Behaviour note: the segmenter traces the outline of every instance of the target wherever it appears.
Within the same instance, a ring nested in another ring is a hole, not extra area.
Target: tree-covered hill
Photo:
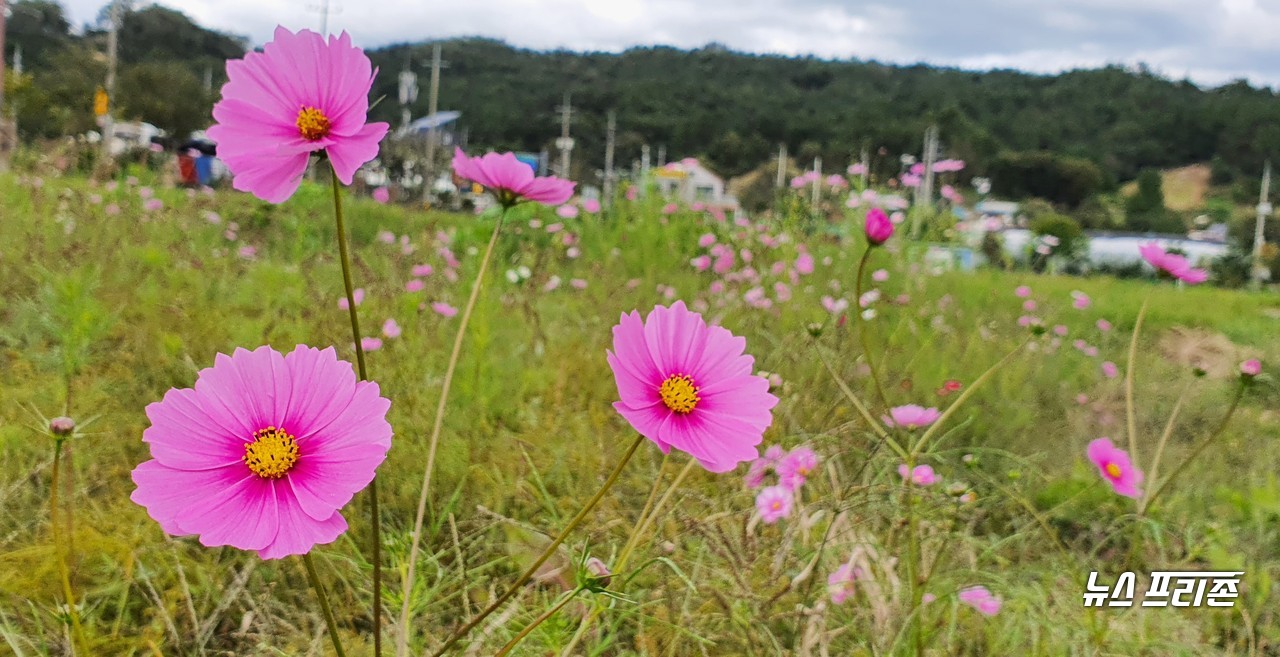
[[[1240,82],[1207,91],[1187,81],[1167,80],[1145,69],[1103,68],[1048,76],[1009,71],[974,72],[943,68],[741,54],[715,46],[689,51],[664,47],[636,48],[619,54],[529,51],[485,38],[447,41],[440,107],[462,111],[473,142],[487,146],[536,150],[549,147],[559,130],[556,108],[565,92],[572,92],[579,161],[598,168],[602,162],[606,112],[616,110],[619,124],[619,161],[626,163],[639,156],[640,144],[665,145],[672,156],[703,155],[728,174],[742,173],[768,159],[783,141],[803,161],[820,154],[829,162],[844,163],[864,147],[885,148],[884,167],[895,167],[898,154],[921,151],[921,135],[929,123],[939,124],[947,154],[966,159],[982,170],[1002,152],[1046,151],[1092,160],[1114,179],[1131,179],[1142,168],[1174,166],[1217,159],[1223,169],[1254,174],[1266,157],[1280,155],[1280,94]],[[384,120],[397,121],[396,75],[408,61],[424,80],[429,68],[430,43],[380,48],[369,53],[383,70],[373,94],[388,97],[377,111]],[[425,112],[426,93],[415,103],[415,116]]]

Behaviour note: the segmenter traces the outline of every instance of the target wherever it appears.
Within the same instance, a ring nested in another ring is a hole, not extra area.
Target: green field
[[[859,240],[831,236],[854,229],[816,231],[798,216],[764,222],[759,231],[790,239],[773,249],[760,244],[757,232],[686,210],[663,218],[657,200],[563,221],[550,209],[521,206],[508,221],[469,331],[447,415],[413,601],[413,654],[423,654],[502,590],[599,485],[635,434],[610,405],[618,397],[605,355],[618,314],[682,299],[746,340],[757,367],[783,379],[766,445],[811,445],[822,460],[791,517],[771,526],[752,520],[755,493],[742,485],[745,468],[720,476],[692,469],[631,562],[647,566],[617,591],[625,600],[586,594],[536,630],[514,654],[628,655],[906,655],[904,559],[907,537],[897,458],[882,449],[822,364],[824,358],[863,401],[875,399],[852,321],[840,326],[821,306],[822,295],[853,297]],[[1151,299],[1136,358],[1136,417],[1144,468],[1183,388],[1190,391],[1169,444],[1165,472],[1225,414],[1239,360],[1258,356],[1269,372],[1280,359],[1280,296],[1145,281],[1039,276],[1020,271],[939,272],[921,265],[920,248],[892,241],[869,264],[890,274],[867,330],[891,403],[944,407],[959,397],[936,392],[950,379],[968,386],[1029,336],[1031,340],[956,412],[927,459],[943,478],[917,504],[931,603],[917,610],[927,655],[1280,655],[1280,467],[1280,392],[1266,384],[1250,389],[1228,428],[1140,523],[1131,502],[1112,493],[1084,457],[1086,443],[1103,435],[1125,443],[1124,377],[1129,339],[1143,301]],[[156,189],[165,208],[147,211],[137,187],[122,181],[112,192],[79,179],[0,177],[0,655],[65,655],[69,641],[49,513],[52,446],[40,418],[68,414],[82,425],[64,498],[74,505],[72,578],[92,655],[326,655],[329,647],[299,560],[261,561],[252,554],[170,538],[130,498],[130,471],[147,457],[144,407],[237,347],[337,346],[341,358],[354,359],[327,187],[309,183],[288,203],[274,207],[239,194]],[[393,622],[401,606],[400,585],[440,382],[458,321],[431,311],[433,301],[463,306],[495,217],[417,211],[352,199],[347,209],[366,336],[394,318],[404,333],[369,355],[370,373],[391,401],[395,443],[380,476],[389,587],[383,601]],[[1245,570],[1240,599],[1231,609],[1085,609],[1081,597],[1089,573],[1207,570]],[[656,481],[676,478],[688,457],[662,454],[647,442],[558,560],[564,567],[585,549],[608,563],[621,550]],[[370,654],[368,528],[364,495],[345,510],[352,531],[314,553],[329,582],[349,654]],[[774,298],[772,264],[794,262],[804,242],[818,267],[768,310],[743,302],[750,285],[731,281],[720,295],[709,291],[718,277],[690,266],[704,232],[750,251]],[[556,600],[572,573],[549,573],[471,637],[474,654],[491,654]],[[825,578],[855,550],[870,576],[842,606],[828,601]],[[1046,327],[1066,326],[1061,344],[1020,327],[1019,285],[1030,286]],[[956,590],[980,583],[1002,598],[1003,609],[989,619],[957,601]],[[436,268],[419,293],[403,289],[417,263]],[[456,283],[445,278],[441,236],[462,263]],[[961,504],[946,489],[960,481],[977,499]],[[1087,310],[1071,307],[1075,289],[1093,299]],[[524,266],[532,278],[513,284],[505,272]],[[1078,338],[1100,349],[1093,358],[1071,346]],[[577,235],[580,257],[567,256],[566,233]],[[1121,377],[1103,377],[1101,362],[1117,363]],[[603,612],[589,628],[581,619],[598,606]]]

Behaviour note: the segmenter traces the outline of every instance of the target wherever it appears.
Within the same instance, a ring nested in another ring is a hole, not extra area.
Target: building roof
[[[455,111],[443,111],[412,121],[407,128],[411,132],[426,132],[433,129],[438,129],[453,122],[458,120],[461,116],[461,112]]]

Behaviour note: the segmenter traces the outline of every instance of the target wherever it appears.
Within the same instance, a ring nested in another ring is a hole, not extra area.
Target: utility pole
[[[1253,276],[1256,285],[1260,285],[1267,277],[1268,272],[1262,261],[1263,251],[1265,240],[1264,226],[1266,217],[1271,214],[1273,208],[1269,200],[1271,176],[1271,163],[1269,159],[1265,164],[1259,200],[1257,207],[1257,218],[1255,230],[1255,238],[1253,248]]]
[[[869,167],[870,163],[869,150],[865,145],[861,150],[860,158],[860,162],[862,166],[861,182],[864,189],[866,188],[869,182]]]
[[[815,157],[813,165],[814,179],[811,192],[811,204],[816,208],[820,200],[821,186],[823,182],[822,177],[822,161],[821,157]]]
[[[785,143],[779,144],[779,151],[777,161],[777,169],[775,183],[776,189],[782,189],[786,183],[787,148]]]
[[[607,116],[606,148],[605,153],[605,168],[603,186],[603,195],[606,206],[611,206],[614,195],[614,163],[616,140],[616,112],[610,111]]]
[[[657,159],[657,166],[662,167],[666,165],[667,152],[665,145],[659,145],[658,150]]]
[[[555,144],[560,153],[559,177],[570,180],[571,153],[574,147],[574,140],[570,135],[570,128],[572,117],[571,92],[565,92],[561,106],[557,108],[560,114],[561,136],[556,140]]]
[[[925,131],[923,160],[924,168],[924,174],[916,195],[916,206],[923,205],[931,208],[933,204],[934,165],[936,160],[938,147],[938,131],[937,126],[931,126]],[[921,230],[921,212],[915,211],[912,225],[912,238],[918,238]]]
[[[116,105],[115,87],[118,61],[120,10],[120,0],[112,0],[109,13],[108,52],[108,69],[105,81],[104,89],[107,101],[107,111],[102,117],[102,133],[101,145],[104,163],[112,158],[111,143],[114,137],[114,119],[112,113]]]
[[[398,77],[398,98],[402,107],[401,130],[406,132],[412,119],[411,104],[417,100],[418,92],[417,75],[411,70],[411,58],[406,54],[404,67]]]
[[[431,76],[430,80],[428,108],[428,117],[434,117],[438,110],[438,102],[441,70],[444,65],[442,61],[442,46],[438,42],[433,44]],[[423,198],[428,201],[434,184],[437,131],[433,118],[428,128]]]
[[[648,182],[651,165],[651,146],[646,143],[642,145],[641,151],[640,176],[636,186],[640,193],[643,194],[646,188]]]

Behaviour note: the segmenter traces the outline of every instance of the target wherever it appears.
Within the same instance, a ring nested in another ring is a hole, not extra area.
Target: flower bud
[[[585,573],[588,586],[599,588],[608,588],[612,578],[612,573],[608,567],[603,561],[596,557],[589,557],[585,564]]]
[[[868,241],[872,246],[879,246],[888,240],[894,234],[894,226],[887,214],[882,209],[876,208],[869,211],[866,215],[864,230]]]
[[[49,422],[49,429],[53,435],[62,438],[70,436],[74,431],[76,427],[75,421],[68,417],[63,416],[54,418]]]
[[[1240,365],[1240,369],[1242,377],[1251,378],[1256,377],[1261,373],[1262,367],[1260,361],[1257,359],[1252,359],[1244,361]]]

